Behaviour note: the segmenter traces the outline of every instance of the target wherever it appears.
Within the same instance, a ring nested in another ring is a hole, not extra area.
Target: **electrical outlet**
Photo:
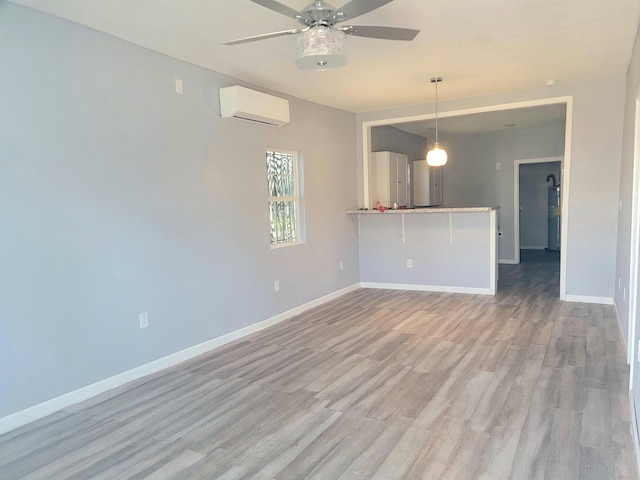
[[[344,268],[343,260],[340,260],[339,263],[339,269],[341,272]]]
[[[280,285],[279,280],[275,280],[274,283],[274,288],[275,292],[278,292],[280,289]]]
[[[176,93],[181,95],[184,93],[183,86],[183,81],[180,79],[176,78],[175,81],[175,87]]]
[[[499,170],[501,169],[501,163],[499,162],[497,163],[496,164],[496,169]]]
[[[407,259],[406,263],[407,267],[408,268],[412,268],[413,266],[413,264],[412,259]]]
[[[146,312],[139,314],[139,327],[140,329],[144,329],[148,327],[149,326],[148,319],[148,313]]]

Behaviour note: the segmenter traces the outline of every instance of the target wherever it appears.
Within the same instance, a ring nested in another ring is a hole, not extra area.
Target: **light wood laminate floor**
[[[630,427],[625,351],[613,307],[558,301],[558,265],[525,264],[501,267],[499,293],[496,297],[468,295],[362,289],[171,369],[137,381],[23,427],[0,437],[0,479],[113,479],[136,478],[169,479],[441,479],[637,479]]]

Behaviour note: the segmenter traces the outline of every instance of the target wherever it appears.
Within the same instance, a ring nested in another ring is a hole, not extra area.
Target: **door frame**
[[[636,95],[635,110],[635,125],[633,155],[633,173],[631,217],[630,262],[628,293],[628,330],[627,361],[630,365],[630,372],[629,387],[631,391],[634,387],[633,383],[634,373],[637,363],[636,358],[639,340],[636,339],[637,327],[637,313],[640,252],[640,209],[637,204],[640,200],[640,94]]]

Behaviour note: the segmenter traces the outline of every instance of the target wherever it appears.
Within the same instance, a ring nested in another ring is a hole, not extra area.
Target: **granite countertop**
[[[449,207],[440,206],[436,207],[415,208],[407,209],[388,209],[381,213],[378,209],[360,210],[349,210],[345,213],[352,214],[378,214],[382,213],[401,214],[411,214],[434,213],[448,213],[481,212],[486,212],[499,209],[498,206],[465,207]]]

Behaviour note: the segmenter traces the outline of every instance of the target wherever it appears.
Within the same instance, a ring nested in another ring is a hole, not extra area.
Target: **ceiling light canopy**
[[[438,83],[442,81],[442,77],[433,77],[430,82],[435,83],[436,92],[435,113],[436,126],[435,131],[435,140],[433,149],[429,150],[426,158],[428,165],[436,167],[437,166],[444,166],[447,162],[447,155],[446,151],[439,146],[438,139]]]

